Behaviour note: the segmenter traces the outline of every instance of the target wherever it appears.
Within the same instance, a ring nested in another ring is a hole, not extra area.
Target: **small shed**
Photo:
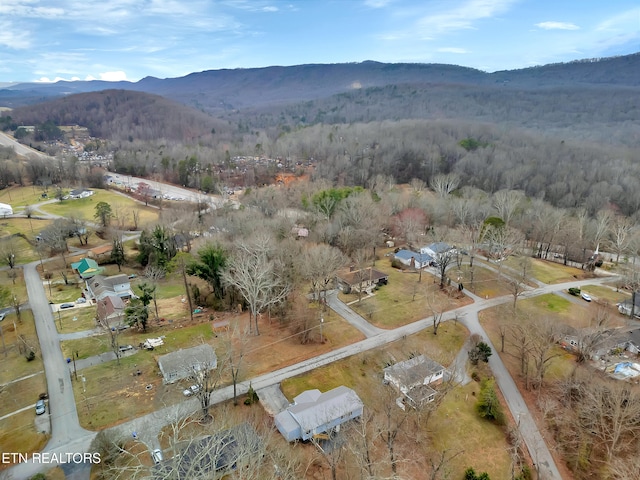
[[[212,347],[207,344],[202,344],[195,347],[185,349],[181,349],[161,356],[157,359],[160,370],[163,376],[163,383],[168,384],[173,383],[179,380],[187,378],[195,371],[206,370],[204,369],[212,370],[217,367],[217,357]]]

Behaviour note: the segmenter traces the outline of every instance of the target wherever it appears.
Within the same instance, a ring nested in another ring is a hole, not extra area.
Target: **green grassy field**
[[[460,307],[470,302],[467,297],[457,298],[451,297],[439,288],[437,278],[423,271],[421,283],[417,273],[408,271],[404,272],[386,265],[382,260],[375,268],[389,275],[388,284],[377,289],[372,297],[363,296],[359,303],[357,293],[348,294],[340,293],[339,297],[361,316],[380,328],[395,328],[428,317],[432,315],[431,304],[435,310],[445,311]]]
[[[73,216],[91,221],[95,221],[95,206],[100,202],[104,202],[109,203],[115,216],[122,217],[126,226],[129,226],[132,222],[131,213],[133,209],[139,212],[139,227],[157,221],[158,217],[158,210],[151,208],[142,206],[130,198],[108,190],[95,189],[94,195],[85,198],[77,199],[69,199],[44,205],[40,208],[45,212],[65,217]]]
[[[66,310],[61,310],[59,316],[57,312],[53,314],[54,318],[54,322],[59,333],[69,333],[90,330],[96,328],[96,323],[95,319],[96,311],[96,307],[92,306],[80,308],[77,305],[75,308]],[[61,323],[63,327],[59,327]]]

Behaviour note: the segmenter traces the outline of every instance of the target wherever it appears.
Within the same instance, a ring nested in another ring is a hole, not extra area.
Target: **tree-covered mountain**
[[[131,140],[152,141],[165,139],[186,142],[197,141],[208,138],[217,131],[229,130],[228,123],[218,120],[208,115],[160,96],[123,90],[105,90],[97,92],[90,92],[71,95],[37,104],[21,107],[10,112],[13,122],[19,125],[39,125],[49,121],[59,125],[80,125],[88,128],[93,136],[115,140]]]

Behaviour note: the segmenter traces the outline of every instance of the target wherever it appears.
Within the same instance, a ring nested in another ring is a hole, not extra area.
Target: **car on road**
[[[131,350],[132,350],[135,348],[131,345],[123,345],[119,346],[119,352],[125,352]]]
[[[45,413],[46,409],[45,401],[43,399],[39,399],[35,407],[36,415],[40,415]]]
[[[82,297],[81,297],[76,300],[77,305],[78,304],[85,304],[87,302],[86,298]]]
[[[184,390],[183,391],[183,395],[189,397],[187,396],[191,396],[196,393],[200,390],[200,387],[197,385],[191,385],[190,387]]]
[[[586,293],[582,293],[581,296],[581,298],[588,302],[591,302],[592,300],[592,298]]]
[[[0,321],[4,320],[6,313],[0,312]]]
[[[72,303],[62,303],[59,308],[62,309],[74,308],[74,304]]]
[[[163,461],[163,455],[161,450],[159,449],[154,449],[152,452],[152,458],[155,464],[158,464]]]

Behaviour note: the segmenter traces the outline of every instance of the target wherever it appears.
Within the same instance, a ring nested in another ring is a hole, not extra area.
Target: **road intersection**
[[[59,454],[88,452],[96,432],[88,431],[80,427],[72,388],[70,371],[62,355],[59,342],[60,338],[55,328],[52,312],[34,262],[24,266],[25,280],[40,342],[49,391],[52,428],[51,438],[44,451]],[[244,395],[251,384],[256,390],[276,385],[286,379],[365,351],[381,347],[405,336],[412,335],[432,326],[431,317],[391,330],[384,330],[373,326],[337,299],[337,294],[328,294],[327,304],[365,334],[366,339],[307,360],[239,383],[238,394]],[[518,427],[539,471],[541,480],[562,480],[560,474],[546,443],[513,380],[498,355],[493,355],[488,362],[514,419],[518,417]],[[116,433],[129,436],[133,432],[140,432],[140,439],[149,445],[157,444],[157,434],[162,427],[174,420],[178,414],[192,413],[198,409],[197,399],[188,399],[177,405],[169,406],[147,415],[132,420],[111,429]],[[511,295],[490,299],[482,299],[470,293],[475,303],[444,313],[443,321],[456,319],[467,327],[471,334],[478,333],[490,344],[488,336],[478,321],[478,311],[514,301]],[[611,278],[600,278],[550,285],[528,290],[525,295],[529,297],[562,291],[568,288],[601,283]],[[13,473],[19,478],[26,478],[40,470],[42,465],[23,463],[12,468]],[[213,392],[211,404],[215,404],[233,398],[233,387],[229,386]],[[458,354],[456,363],[466,363],[466,350]]]

